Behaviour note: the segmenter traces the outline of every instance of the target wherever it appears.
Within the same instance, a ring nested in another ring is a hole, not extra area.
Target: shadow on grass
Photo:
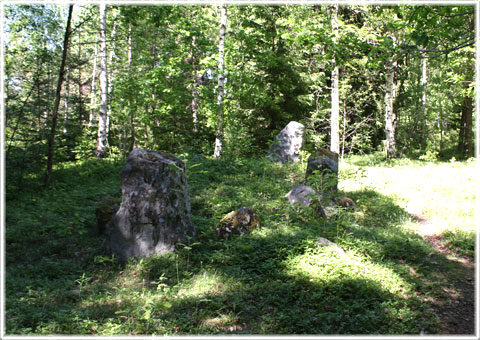
[[[438,321],[423,297],[440,293],[448,284],[447,271],[438,271],[438,266],[453,265],[445,256],[436,252],[417,235],[405,231],[400,227],[410,216],[391,199],[372,190],[348,193],[358,204],[362,216],[353,218],[357,214],[345,213],[328,221],[318,220],[288,208],[283,195],[292,187],[286,179],[299,169],[245,161],[232,162],[197,159],[189,160],[191,192],[194,197],[193,218],[197,226],[198,236],[189,247],[170,254],[130,262],[126,265],[110,264],[102,249],[103,239],[85,227],[94,224],[94,207],[97,199],[106,193],[116,193],[119,187],[119,165],[99,162],[98,167],[87,164],[65,168],[56,174],[57,182],[49,191],[39,194],[34,202],[20,198],[15,202],[7,203],[7,285],[7,333],[112,334],[208,334],[227,333],[270,334],[418,334],[422,331],[432,334],[438,331]],[[382,285],[381,280],[371,278],[340,258],[326,264],[318,260],[334,256],[316,246],[317,237],[326,237],[338,243],[352,256],[369,265],[398,275],[413,290],[407,295]],[[217,239],[212,232],[219,214],[251,203],[262,218],[262,229],[246,236],[227,241]],[[30,249],[32,242],[37,242],[39,249]],[[326,274],[316,277],[315,270]],[[279,202],[273,207],[269,205],[272,201]]]

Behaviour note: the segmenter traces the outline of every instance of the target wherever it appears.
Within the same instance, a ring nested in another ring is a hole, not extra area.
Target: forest
[[[337,4],[239,5],[226,2],[203,5],[7,4],[3,5],[4,126],[5,278],[5,335],[80,335],[309,334],[470,335],[474,334],[475,239],[474,212],[478,181],[475,171],[475,15],[478,5],[375,5]],[[97,233],[95,210],[104,197],[121,200],[120,173],[130,153],[137,148],[166,152],[185,161],[196,235],[175,252],[122,263],[105,253],[105,238]],[[304,180],[307,159],[321,147],[339,155],[338,190],[354,202],[354,208],[342,208],[332,217],[318,217],[312,209],[289,205],[284,195]],[[292,164],[275,164],[266,155],[279,132],[292,120],[306,127],[299,161]],[[213,232],[222,216],[245,205],[256,210],[262,228],[230,240],[218,240]],[[319,236],[335,242],[341,249],[317,246]]]

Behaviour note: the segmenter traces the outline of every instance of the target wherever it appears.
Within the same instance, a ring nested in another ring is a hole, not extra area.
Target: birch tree
[[[337,64],[337,58],[334,52],[333,54],[333,61],[332,59],[333,68],[331,76],[331,115],[330,122],[331,132],[330,150],[338,154],[339,152],[339,85],[339,68]],[[338,33],[338,3],[332,8],[331,19],[331,25],[333,37],[333,42],[334,46],[337,42],[336,40],[336,36]]]
[[[223,4],[221,8],[219,44],[218,76],[218,90],[217,97],[218,115],[216,136],[214,154],[214,158],[216,159],[220,157],[222,150],[224,127],[224,74],[223,76],[224,68],[224,53],[225,39],[227,19],[227,5]]]
[[[394,108],[394,99],[396,95],[395,72],[395,65],[396,63],[392,61],[386,67],[386,72],[385,76],[386,80],[385,103],[385,122],[386,144],[386,152],[387,158],[392,158],[396,157],[396,142],[395,138],[396,120],[396,116]]]
[[[100,21],[100,40],[101,45],[100,58],[100,85],[101,97],[99,115],[96,153],[96,157],[99,158],[105,157],[106,153],[107,135],[107,92],[108,88],[107,81],[107,67],[106,63],[107,59],[106,36],[106,7],[105,3],[101,3],[99,7]]]

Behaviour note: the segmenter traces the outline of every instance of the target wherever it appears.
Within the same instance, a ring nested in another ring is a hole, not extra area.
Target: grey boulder
[[[122,189],[122,200],[118,210],[106,227],[106,241],[107,251],[124,261],[131,257],[140,258],[175,250],[176,243],[183,243],[187,241],[188,236],[195,236],[195,230],[191,219],[189,191],[185,173],[185,164],[180,159],[165,153],[139,149],[134,149],[129,155],[127,163],[121,171]]]
[[[292,163],[297,162],[299,158],[299,151],[303,145],[304,125],[298,122],[291,121],[285,128],[281,130],[279,134],[275,137],[273,144],[271,146],[268,154],[271,161],[283,164]]]

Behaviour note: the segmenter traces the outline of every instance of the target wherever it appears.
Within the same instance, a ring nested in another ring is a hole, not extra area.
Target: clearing
[[[295,185],[304,181],[305,163],[282,167],[263,159],[232,159],[212,160],[203,157],[184,155],[192,199],[192,215],[198,234],[190,243],[175,253],[119,264],[104,254],[104,239],[95,230],[95,205],[103,196],[120,196],[119,174],[124,162],[105,159],[72,162],[55,169],[55,181],[49,190],[41,189],[42,174],[28,180],[22,191],[6,191],[6,334],[38,335],[54,334],[110,335],[127,334],[391,334],[474,334],[474,252],[475,246],[474,209],[477,184],[474,163],[428,163],[406,160],[378,161],[370,157],[353,157],[341,165],[340,190],[357,203],[356,210],[345,210],[333,218],[321,219],[311,211],[290,206],[284,196]],[[257,211],[262,227],[251,234],[226,241],[215,238],[214,229],[222,215],[245,205]],[[326,238],[341,246],[345,254],[332,247],[318,246],[318,237]]]

